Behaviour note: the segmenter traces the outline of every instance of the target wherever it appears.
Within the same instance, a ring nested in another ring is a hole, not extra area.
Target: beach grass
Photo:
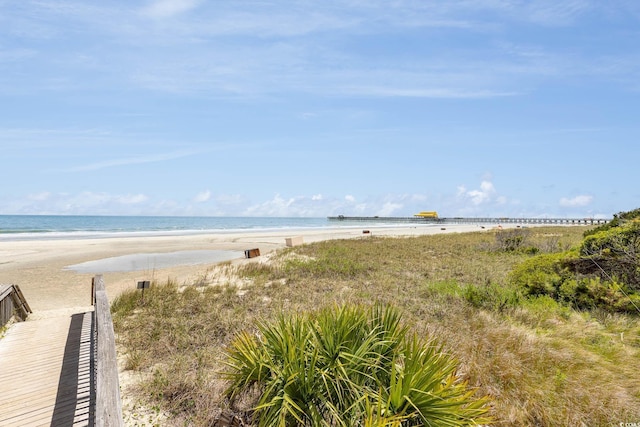
[[[125,368],[137,374],[136,397],[145,406],[159,408],[169,416],[164,425],[210,425],[223,412],[248,410],[256,401],[235,402],[233,409],[223,394],[228,384],[221,378],[226,348],[240,331],[256,332],[257,322],[273,321],[281,313],[303,313],[341,304],[368,306],[378,303],[394,305],[414,334],[441,343],[445,352],[459,361],[458,376],[481,395],[491,397],[490,414],[499,426],[616,425],[640,421],[640,324],[637,317],[600,311],[576,311],[547,297],[525,298],[508,280],[509,271],[534,253],[565,249],[580,242],[584,227],[538,227],[516,232],[518,248],[506,248],[504,236],[492,231],[399,238],[368,237],[319,242],[283,250],[270,257],[261,257],[239,265],[225,264],[201,274],[196,283],[154,283],[142,300],[137,292],[126,292],[117,298],[112,307],[119,348]]]

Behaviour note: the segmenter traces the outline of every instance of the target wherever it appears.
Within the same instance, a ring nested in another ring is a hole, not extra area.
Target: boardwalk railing
[[[0,328],[6,324],[15,316],[17,320],[24,321],[32,311],[22,293],[18,285],[0,285]]]
[[[92,294],[94,307],[94,329],[96,348],[96,410],[95,414],[96,426],[101,427],[123,427],[122,406],[120,395],[117,364],[117,358],[115,344],[115,337],[109,303],[102,275],[98,275],[93,278],[92,285],[93,290]]]

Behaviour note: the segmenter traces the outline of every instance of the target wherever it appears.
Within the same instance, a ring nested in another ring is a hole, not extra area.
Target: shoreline
[[[0,284],[18,284],[36,316],[65,309],[71,313],[90,310],[91,278],[100,272],[75,271],[70,267],[87,263],[94,263],[120,257],[137,257],[153,254],[165,255],[171,259],[172,254],[180,254],[175,262],[158,269],[151,261],[149,267],[132,271],[106,271],[102,273],[107,287],[107,293],[111,301],[124,290],[135,288],[138,281],[171,279],[181,283],[193,282],[201,274],[222,261],[213,257],[211,262],[200,260],[194,263],[194,257],[184,256],[185,252],[216,251],[237,252],[239,256],[231,259],[231,263],[248,262],[243,256],[245,250],[258,248],[263,256],[273,251],[285,248],[287,238],[301,236],[304,243],[340,239],[359,238],[371,236],[390,236],[401,237],[458,232],[488,231],[492,228],[475,225],[441,225],[367,226],[360,225],[351,227],[298,228],[256,231],[187,233],[166,235],[125,236],[13,240],[0,240]]]

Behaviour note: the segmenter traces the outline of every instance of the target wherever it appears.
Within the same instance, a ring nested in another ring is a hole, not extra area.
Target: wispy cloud
[[[597,8],[595,3],[591,0],[573,0],[567,1],[545,0],[540,0],[533,2],[526,2],[524,6],[521,10],[527,12],[526,17],[532,22],[539,24],[551,26],[563,26],[572,24],[577,19],[584,14]]]
[[[635,85],[640,60],[612,55],[604,59],[590,52],[575,52],[569,62],[567,52],[548,44],[509,45],[506,29],[525,21],[538,25],[573,25],[588,13],[605,13],[622,7],[585,0],[520,2],[485,0],[475,2],[401,1],[331,1],[282,6],[276,2],[203,2],[199,0],[149,0],[137,15],[129,4],[90,7],[79,1],[54,2],[46,1],[32,3],[9,22],[51,29],[50,37],[63,37],[50,24],[51,18],[71,20],[75,34],[99,35],[106,45],[116,45],[119,49],[97,55],[91,45],[80,43],[74,52],[59,52],[54,56],[43,53],[40,60],[47,62],[45,68],[57,70],[60,77],[39,80],[35,87],[57,91],[73,89],[82,79],[72,77],[76,74],[101,72],[110,79],[137,89],[225,97],[261,96],[286,92],[355,96],[471,99],[520,95],[539,85],[539,79],[563,79],[578,75],[598,75]],[[412,46],[412,55],[396,51],[376,51],[379,41],[406,30],[426,32],[418,36],[428,41],[431,36],[473,37],[473,46],[466,51],[445,49],[428,42]],[[368,40],[372,55],[364,56],[353,46],[361,40]],[[605,64],[622,64],[612,69]],[[52,60],[63,55],[64,61]]]
[[[634,152],[636,132],[632,118],[640,82],[640,51],[636,45],[640,7],[631,0],[535,0],[392,0],[259,1],[251,0],[159,0],[92,2],[81,0],[25,0],[3,9],[0,15],[0,94],[9,106],[0,122],[3,172],[7,180],[28,169],[31,176],[12,185],[12,191],[33,195],[25,203],[46,203],[59,198],[57,209],[67,213],[63,200],[80,207],[80,202],[56,194],[106,187],[101,173],[74,180],[73,172],[110,171],[109,191],[146,207],[174,213],[201,213],[274,215],[395,214],[448,207],[451,212],[477,214],[500,212],[514,205],[516,197],[545,199],[532,211],[602,204],[604,190],[593,184],[594,200],[561,189],[582,187],[533,166],[533,159],[575,157],[572,168],[599,153],[590,144],[614,144],[616,152]],[[538,196],[514,190],[514,177],[501,178],[502,184],[485,177],[466,184],[456,196],[455,185],[481,168],[513,173],[542,184],[557,182],[558,188]],[[425,199],[371,194],[376,191],[422,191]],[[619,158],[626,166],[610,171],[632,170],[632,154]],[[145,201],[137,192],[159,195],[163,200]],[[513,165],[522,163],[522,152],[530,161],[514,172]],[[322,165],[333,164],[338,173],[327,174]],[[168,167],[125,167],[158,163]],[[97,190],[86,197],[100,199]]]
[[[70,168],[63,170],[66,172],[78,172],[93,171],[108,168],[135,164],[139,164],[161,162],[194,155],[198,153],[198,151],[188,150],[180,151],[167,153],[153,154],[144,156],[132,157],[108,160]]]
[[[589,195],[580,195],[570,198],[565,197],[561,198],[559,202],[560,206],[565,207],[583,207],[589,205],[593,200],[593,196]]]

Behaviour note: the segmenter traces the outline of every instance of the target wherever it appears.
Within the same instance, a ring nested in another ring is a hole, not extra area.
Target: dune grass
[[[504,250],[494,232],[437,235],[406,238],[367,238],[321,242],[283,250],[266,263],[261,257],[239,265],[224,265],[205,274],[195,284],[155,283],[145,294],[144,304],[136,292],[123,293],[112,306],[120,353],[124,355],[126,369],[141,373],[136,395],[146,405],[160,408],[171,416],[168,425],[210,425],[223,412],[241,413],[256,403],[258,396],[230,404],[224,393],[229,384],[221,378],[226,349],[240,331],[255,332],[257,324],[276,320],[281,313],[302,313],[342,304],[370,306],[378,302],[396,307],[413,334],[440,342],[445,352],[459,361],[457,375],[481,395],[489,395],[494,425],[596,425],[601,426],[640,422],[640,325],[638,317],[594,311],[575,311],[547,297],[526,298],[506,280],[513,267],[530,256],[531,250]],[[563,249],[580,242],[584,227],[546,227],[527,230],[525,247],[544,251]]]

